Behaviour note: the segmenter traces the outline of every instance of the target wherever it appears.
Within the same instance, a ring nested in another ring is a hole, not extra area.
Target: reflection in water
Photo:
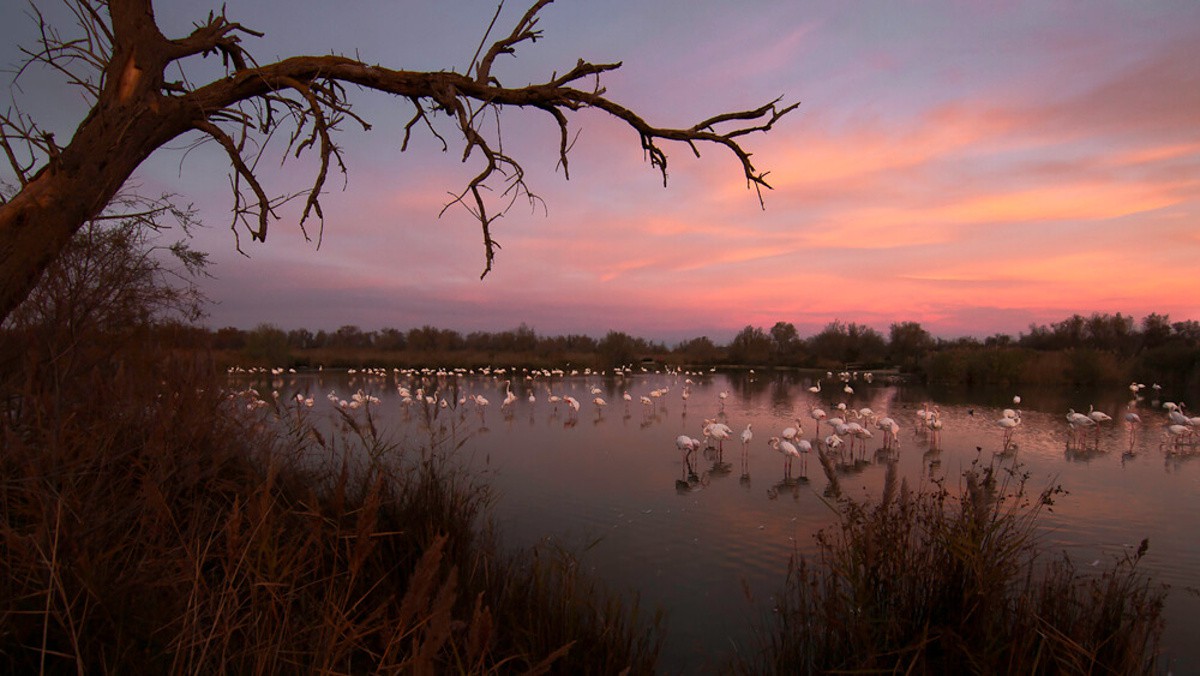
[[[1101,449],[1097,447],[1073,447],[1069,445],[1065,448],[1064,454],[1064,458],[1069,461],[1074,462],[1088,463],[1097,458],[1107,455],[1107,451]]]
[[[808,486],[808,477],[799,477],[797,478],[787,478],[778,482],[769,488],[767,492],[768,499],[773,500],[777,499],[782,495],[789,495],[796,501],[801,500],[801,489]]]
[[[1186,587],[1200,564],[1200,545],[1194,540],[1194,515],[1200,512],[1200,467],[1195,424],[1170,421],[1170,408],[1118,392],[1046,389],[1024,393],[1024,402],[1014,402],[1011,392],[920,387],[848,374],[813,378],[803,374],[634,373],[604,374],[375,372],[325,373],[288,376],[261,384],[280,392],[280,401],[318,394],[312,414],[337,418],[321,396],[332,389],[338,402],[361,390],[380,399],[367,407],[380,425],[408,444],[441,435],[467,436],[461,450],[499,495],[494,508],[507,540],[519,547],[549,535],[583,543],[605,538],[585,554],[589,567],[616,587],[640,590],[644,604],[661,605],[673,615],[661,665],[666,672],[696,672],[715,657],[709,646],[748,643],[747,624],[707,610],[715,606],[741,607],[746,589],[762,600],[781,588],[791,555],[813,553],[812,534],[829,524],[832,514],[822,501],[838,495],[880,495],[889,463],[915,487],[942,480],[952,484],[974,458],[992,458],[1064,485],[1071,493],[1046,515],[1045,535],[1051,546],[1089,563],[1119,543],[1151,538],[1146,569],[1167,582]],[[1200,600],[1179,593],[1168,599],[1167,651],[1180,657],[1175,671],[1200,672],[1200,645],[1186,639],[1187,619],[1200,612]],[[1093,424],[1075,437],[1064,410],[1104,412],[1113,419]],[[739,444],[738,482],[724,480],[734,469],[723,457],[723,443]],[[808,472],[808,455],[828,463],[829,472]],[[638,514],[637,519],[612,523],[612,514]],[[673,584],[662,584],[661,570],[671,571]],[[237,375],[234,388],[256,386]],[[767,490],[751,490],[753,474]],[[503,405],[510,391],[526,393]]]

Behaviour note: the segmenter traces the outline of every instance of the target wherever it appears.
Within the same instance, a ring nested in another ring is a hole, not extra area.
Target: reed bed
[[[903,481],[897,486],[895,465],[888,467],[884,489],[878,500],[852,499],[842,494],[827,460],[822,463],[831,478],[829,504],[838,517],[836,525],[819,532],[815,557],[793,556],[785,587],[757,629],[758,652],[736,658],[728,670],[738,673],[773,674],[831,673],[980,674],[1131,674],[1156,672],[1165,588],[1138,572],[1137,563],[1147,554],[1147,541],[1099,574],[1082,574],[1066,556],[1041,563],[1036,535],[1037,515],[1064,492],[1057,485],[1032,495],[1020,468],[975,462],[953,492],[941,481],[914,493]]]
[[[506,553],[488,517],[489,491],[455,461],[455,436],[432,424],[429,443],[414,449],[395,446],[376,430],[368,402],[343,412],[333,427],[319,425],[304,402],[222,391],[222,380],[203,365],[142,361],[139,367],[107,365],[63,388],[39,388],[31,378],[20,395],[10,396],[0,426],[5,446],[0,457],[0,671],[7,673],[517,673],[652,672],[661,643],[660,619],[581,574],[572,554],[546,547]]]

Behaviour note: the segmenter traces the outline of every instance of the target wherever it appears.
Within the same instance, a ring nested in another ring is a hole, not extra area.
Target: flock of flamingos
[[[555,416],[561,407],[572,426],[585,404],[568,392],[569,381],[595,411],[598,421],[609,404],[602,389],[589,381],[594,377],[631,381],[636,371],[629,367],[609,373],[587,369],[580,371],[512,369],[350,369],[347,374],[380,386],[394,386],[406,416],[415,406],[435,415],[441,410],[453,409],[463,416],[473,409],[483,422],[492,403],[484,394],[463,392],[460,382],[503,384],[504,396],[496,407],[508,418],[522,399],[532,408],[539,400],[539,392]],[[791,477],[794,463],[799,465],[799,476],[806,477],[808,456],[819,453],[837,463],[853,463],[865,455],[867,441],[880,434],[882,444],[877,453],[897,453],[902,423],[890,415],[876,413],[870,407],[852,408],[845,403],[832,404],[827,412],[820,403],[823,381],[836,382],[842,394],[853,395],[856,381],[873,382],[874,374],[845,371],[837,374],[830,372],[807,389],[813,402],[807,406],[813,432],[809,439],[800,417],[766,440],[768,445],[783,457],[785,480]],[[755,436],[752,422],[737,431],[724,422],[725,403],[730,394],[728,390],[717,393],[717,416],[704,419],[697,438],[683,433],[674,440],[686,471],[694,478],[693,459],[702,451],[713,453],[721,464],[725,443],[741,443],[743,462]],[[666,402],[674,387],[685,411],[695,383],[713,373],[667,369],[671,383],[636,396],[622,389],[620,399],[627,418],[632,407],[639,407],[647,420]],[[1166,416],[1161,443],[1168,453],[1179,452],[1181,446],[1194,446],[1200,438],[1200,416],[1189,417],[1184,403],[1162,402]],[[1098,448],[1101,427],[1113,423],[1113,417],[1090,406],[1088,413],[1067,410],[1068,448],[1086,448],[1090,440]],[[922,404],[911,423],[918,434],[926,435],[931,448],[938,449],[944,422],[939,406]],[[1004,455],[1017,449],[1012,437],[1021,426],[1020,396],[1013,396],[1013,407],[1004,409],[994,424],[1002,434]],[[1119,420],[1128,429],[1131,449],[1135,430],[1143,423],[1135,409],[1146,385],[1134,382],[1128,385],[1132,398]],[[360,389],[345,400],[332,390],[325,397],[337,408],[352,410],[380,403],[379,398]],[[295,370],[232,367],[230,374],[271,374],[274,378]],[[236,393],[250,398],[249,408],[268,404],[254,389]],[[306,393],[295,394],[296,405],[313,407],[313,398]],[[523,390],[521,395],[513,390],[514,381]],[[1157,396],[1159,385],[1150,386]]]

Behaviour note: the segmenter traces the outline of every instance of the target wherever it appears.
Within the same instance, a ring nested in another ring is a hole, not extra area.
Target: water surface
[[[435,423],[466,439],[461,451],[497,493],[494,510],[507,544],[519,548],[550,538],[582,553],[582,562],[615,589],[639,593],[644,606],[664,608],[668,617],[661,672],[712,672],[723,655],[752,649],[750,627],[770,611],[772,595],[782,588],[790,556],[814,552],[813,535],[834,516],[822,498],[828,482],[813,456],[803,477],[798,463],[786,478],[783,458],[767,442],[798,419],[808,440],[831,433],[808,417],[813,405],[833,416],[839,404],[893,418],[900,424],[898,469],[914,488],[942,476],[953,486],[973,460],[988,462],[1003,450],[1002,409],[1019,407],[1022,421],[1013,438],[1017,448],[998,460],[1007,466],[1018,460],[1030,474],[1033,491],[1058,483],[1068,491],[1040,521],[1045,549],[1068,552],[1084,570],[1103,568],[1148,538],[1151,545],[1142,569],[1172,587],[1167,603],[1166,661],[1176,674],[1200,672],[1200,633],[1192,622],[1200,610],[1200,599],[1188,591],[1200,569],[1200,463],[1194,446],[1173,449],[1162,444],[1166,415],[1152,390],[1132,405],[1144,423],[1131,431],[1122,421],[1132,394],[1123,388],[1091,392],[1050,389],[1040,391],[938,390],[858,376],[850,381],[791,373],[633,373],[620,377],[584,374],[547,376],[513,371],[483,375],[324,373],[280,376],[270,385],[286,397],[302,391],[315,396],[317,411],[334,406],[323,396],[331,391],[346,400],[359,388],[380,398],[374,415],[398,437],[418,444],[429,435],[417,404],[405,404],[397,387],[448,401]],[[878,496],[885,472],[882,433],[871,425],[862,461],[840,468],[842,489],[851,495]],[[705,419],[724,421],[734,432],[719,454],[711,449],[696,456],[690,467],[674,443],[679,434],[702,439]],[[1092,406],[1114,419],[1072,444],[1065,415],[1070,407],[1085,412]],[[918,422],[917,411],[938,406],[943,426],[937,438]],[[749,423],[754,434],[744,456],[739,434]],[[578,412],[551,396],[577,398]],[[475,394],[488,399],[486,407],[473,403]],[[501,406],[510,388],[516,401]]]

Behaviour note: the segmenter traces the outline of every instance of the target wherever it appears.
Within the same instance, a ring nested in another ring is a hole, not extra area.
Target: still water
[[[1101,391],[932,390],[905,383],[790,373],[631,373],[620,377],[583,374],[546,376],[514,372],[452,376],[327,372],[276,377],[271,384],[284,397],[300,392],[315,396],[317,410],[330,412],[329,392],[347,400],[360,389],[381,399],[371,410],[397,439],[420,444],[430,436],[417,405],[405,405],[399,387],[449,400],[437,419],[467,441],[460,450],[497,494],[493,509],[507,545],[520,548],[550,538],[582,554],[581,561],[615,590],[638,593],[644,608],[660,607],[667,612],[667,634],[660,666],[663,673],[712,673],[722,656],[753,649],[751,626],[770,612],[773,595],[782,588],[790,556],[814,552],[813,535],[834,517],[821,496],[828,483],[815,457],[793,463],[791,479],[785,479],[784,458],[767,441],[798,421],[807,440],[823,438],[833,430],[809,417],[813,405],[836,417],[839,404],[893,418],[899,425],[898,470],[916,488],[941,475],[951,487],[975,458],[988,462],[1005,447],[999,421],[1005,408],[1020,408],[1022,421],[1012,437],[1017,450],[998,462],[1020,462],[1030,474],[1032,491],[1057,483],[1069,492],[1040,518],[1042,547],[1050,553],[1067,552],[1085,571],[1102,568],[1149,538],[1149,553],[1139,566],[1169,587],[1163,662],[1175,673],[1200,673],[1200,598],[1194,590],[1200,564],[1200,447],[1163,445],[1168,394],[1146,388],[1136,401],[1125,387]],[[865,444],[862,461],[841,467],[840,485],[851,496],[878,496],[883,482],[883,432],[863,422],[874,435]],[[720,456],[712,449],[686,460],[674,443],[679,434],[702,439],[706,418],[725,422],[733,431]],[[1066,418],[1068,408],[1085,413],[1093,406],[1113,418],[1073,444]],[[943,427],[936,437],[918,422],[917,411],[938,406]],[[1137,411],[1143,423],[1132,430],[1122,420],[1127,409]],[[741,432],[749,423],[754,434],[743,455]],[[569,396],[579,401],[579,411],[549,398]],[[509,388],[516,400],[502,407]],[[474,403],[475,394],[488,399],[487,406]]]

